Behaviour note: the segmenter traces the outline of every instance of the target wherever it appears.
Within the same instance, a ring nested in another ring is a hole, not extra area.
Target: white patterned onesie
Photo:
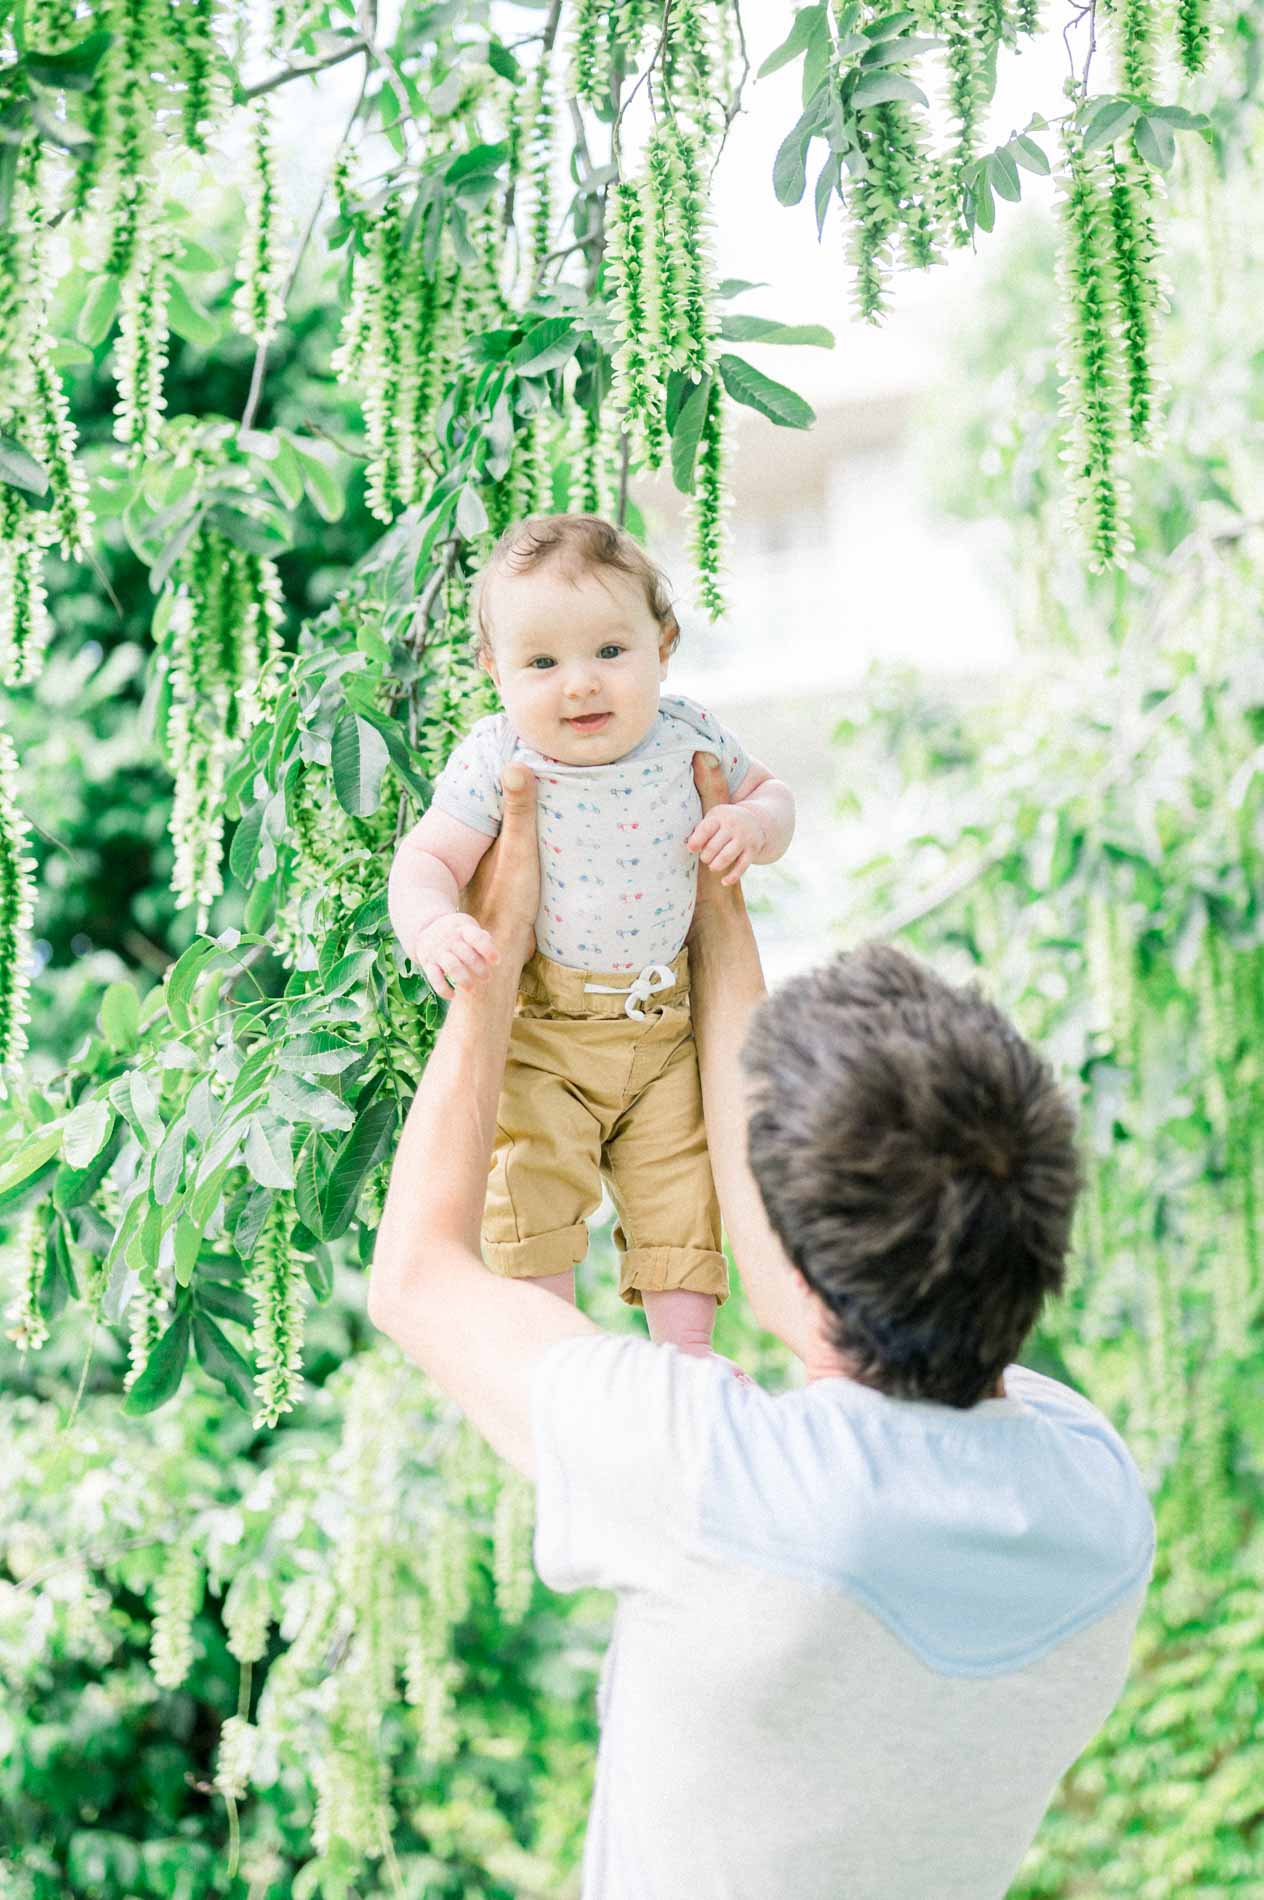
[[[721,761],[731,797],[747,775],[751,762],[741,742],[708,711],[684,696],[663,694],[654,724],[635,748],[609,764],[573,765],[553,760],[524,743],[501,712],[481,719],[453,752],[434,787],[432,806],[493,838],[501,825],[501,768],[509,762],[525,762],[536,776],[542,895],[534,933],[541,954],[568,967],[615,972],[671,963],[682,948],[693,916],[698,860],[685,846],[702,813],[692,769],[693,752],[710,749]]]

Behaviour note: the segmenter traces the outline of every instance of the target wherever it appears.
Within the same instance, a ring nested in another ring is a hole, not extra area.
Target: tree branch
[[[358,96],[344,131],[337,144],[331,164],[319,191],[305,230],[292,262],[281,299],[283,309],[287,309],[303,260],[316,228],[332,178],[364,103],[369,75],[374,59],[372,48],[366,41],[360,41],[355,49],[366,54],[365,67]],[[252,371],[251,384],[239,429],[242,434],[252,427],[261,397],[269,347],[266,341],[258,344]]]
[[[372,47],[362,36],[357,36],[344,47],[325,58],[282,67],[264,79],[248,87],[239,87],[236,95],[237,103],[245,103],[267,94],[297,79],[313,76],[338,65],[362,52],[375,59]]]

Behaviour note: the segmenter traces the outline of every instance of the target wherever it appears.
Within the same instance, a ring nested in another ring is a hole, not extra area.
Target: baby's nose
[[[566,680],[564,689],[568,697],[579,699],[591,696],[598,688],[598,683],[594,677],[586,675],[572,675]]]

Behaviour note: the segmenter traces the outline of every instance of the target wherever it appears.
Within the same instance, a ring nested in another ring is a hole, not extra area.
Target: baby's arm
[[[388,881],[388,910],[398,940],[440,996],[451,1001],[455,988],[484,980],[497,954],[491,938],[474,920],[457,909],[458,896],[494,839],[432,807],[398,845]]]
[[[727,884],[737,882],[751,863],[771,863],[780,858],[788,847],[795,828],[794,797],[788,786],[755,760],[728,804],[715,806],[701,819],[686,843]]]

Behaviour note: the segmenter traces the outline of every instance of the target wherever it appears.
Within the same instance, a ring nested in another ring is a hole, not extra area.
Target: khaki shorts
[[[728,1274],[721,1241],[720,1215],[707,1150],[697,1058],[688,1001],[688,955],[683,949],[671,967],[677,982],[643,1001],[644,1021],[626,1014],[626,991],[635,973],[596,973],[563,966],[537,953],[524,966],[512,1029],[491,1164],[482,1233],[486,1264],[500,1275],[529,1278],[563,1273],[582,1261],[589,1243],[585,1220],[600,1204],[602,1175],[608,1180],[618,1219],[613,1236],[620,1260],[619,1296],[629,1305],[643,1305],[642,1292],[680,1288],[728,1298]],[[585,990],[586,982],[619,986],[617,995]]]

